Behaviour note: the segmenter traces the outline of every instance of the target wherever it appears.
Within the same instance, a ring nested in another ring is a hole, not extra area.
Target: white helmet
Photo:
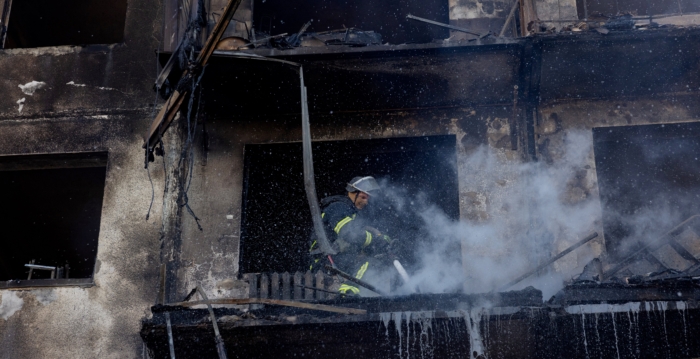
[[[376,180],[371,176],[364,177],[355,177],[347,184],[346,189],[349,192],[354,192],[358,191],[363,192],[369,194],[373,191],[379,190],[380,188]]]

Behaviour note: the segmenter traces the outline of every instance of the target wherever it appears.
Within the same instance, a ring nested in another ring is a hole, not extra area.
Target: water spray
[[[394,267],[396,268],[403,280],[405,284],[409,284],[410,280],[410,278],[407,272],[399,261],[395,259],[393,262]],[[418,286],[414,287],[415,292],[420,293]]]

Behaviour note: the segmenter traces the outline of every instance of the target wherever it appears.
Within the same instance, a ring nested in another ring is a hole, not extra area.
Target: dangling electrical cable
[[[191,115],[195,91],[198,88],[205,71],[205,66],[200,72],[197,68],[191,68],[190,75],[180,80],[176,88],[180,88],[191,84],[192,88],[191,94],[188,105],[187,120],[187,140],[181,152],[180,158],[178,162],[178,167],[182,167],[183,160],[189,161],[189,169],[188,178],[184,187],[180,183],[179,190],[181,191],[182,199],[180,207],[185,207],[190,215],[194,218],[200,231],[204,230],[200,224],[200,220],[195,214],[189,205],[187,193],[191,184],[193,165],[193,150],[192,150],[195,132],[201,104],[201,90],[200,90],[195,122],[194,123],[194,128],[191,127]],[[188,67],[192,67],[193,58],[187,58],[187,53],[193,54],[194,53],[198,35],[206,24],[206,11],[203,0],[199,0],[196,17],[192,18],[189,12],[187,16],[190,20],[183,36],[181,50],[179,57],[181,67],[185,67],[184,64],[187,63]],[[149,150],[151,144],[147,141],[145,165],[152,191],[151,199],[145,220],[149,219],[154,199],[154,186],[148,165],[150,155]],[[160,88],[156,88],[152,117],[155,113],[155,109],[157,105],[157,98]],[[160,40],[159,42],[156,59],[156,79],[158,76],[158,61],[160,46]],[[167,174],[167,170],[165,162],[165,151],[162,150],[163,156],[163,163],[164,173]],[[200,73],[195,82],[192,76],[196,71]],[[159,144],[163,150],[164,146],[161,140]],[[170,100],[165,105],[167,109],[170,105]]]
[[[187,139],[185,144],[182,149],[179,164],[180,168],[184,159],[187,163],[189,169],[188,178],[185,185],[180,188],[182,195],[182,202],[181,207],[184,206],[195,221],[199,230],[203,231],[200,220],[196,215],[189,205],[189,201],[187,193],[191,182],[193,167],[193,147],[194,137],[196,133],[197,118],[195,118],[194,127],[192,127],[191,114],[194,101],[195,93],[199,88],[199,98],[197,106],[196,116],[198,117],[201,104],[201,87],[199,87],[200,82],[203,77],[206,67],[206,65],[202,70],[197,80],[192,82],[192,87],[188,104],[187,119]]]
[[[150,172],[149,165],[149,152],[150,144],[148,139],[147,141],[146,153],[145,164],[145,168],[147,172],[150,185],[151,185],[151,198],[148,209],[146,217],[146,221],[148,221],[150,217],[150,213],[154,202],[155,192],[154,184]],[[155,65],[156,73],[156,79],[160,73],[158,60],[159,58],[159,53],[161,42],[159,39],[158,44],[156,51]],[[156,112],[155,112],[157,105],[158,93],[161,89],[159,87],[155,92],[155,95],[151,115],[150,117],[153,118]],[[165,20],[162,24],[161,35],[161,39],[164,35],[165,27]],[[164,5],[160,8],[164,9]],[[165,160],[163,155],[163,161]]]

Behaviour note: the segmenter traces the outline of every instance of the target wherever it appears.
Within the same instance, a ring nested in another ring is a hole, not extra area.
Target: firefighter
[[[380,189],[375,179],[370,176],[353,178],[346,186],[347,194],[332,196],[323,199],[320,204],[323,224],[328,238],[338,253],[331,258],[340,270],[353,275],[361,280],[369,267],[376,269],[379,262],[374,258],[384,254],[389,248],[392,241],[390,237],[382,233],[377,229],[368,225],[358,213],[367,206],[373,193]],[[310,254],[312,260],[311,269],[325,259],[320,252],[315,238],[312,234]],[[360,289],[350,283],[343,283],[339,289],[340,293],[346,295],[359,295]]]

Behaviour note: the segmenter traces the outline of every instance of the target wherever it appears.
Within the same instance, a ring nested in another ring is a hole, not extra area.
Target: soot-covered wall
[[[300,143],[249,145],[245,146],[245,163],[244,194],[240,260],[242,272],[291,271],[304,270],[308,265],[307,251],[311,220],[303,183],[302,152]],[[408,194],[408,198],[422,195],[427,197],[453,219],[459,218],[458,187],[456,168],[455,135],[366,140],[330,141],[316,142],[313,147],[317,192],[320,199],[331,195],[346,194],[345,185],[352,177],[370,175],[375,177],[383,184],[394,186]],[[396,217],[391,209],[397,205],[393,188],[373,197],[370,206],[359,214],[371,221],[373,226],[397,238],[420,238],[417,218]]]
[[[162,10],[160,1],[134,0],[128,2],[121,44],[6,49],[0,50],[0,152],[3,157],[94,152],[108,152],[106,167],[102,169],[104,183],[100,217],[94,268],[94,283],[84,286],[0,289],[0,358],[139,358],[145,355],[139,333],[141,319],[151,314],[148,309],[156,300],[159,261],[161,214],[160,196],[163,192],[163,171],[151,169],[156,201],[147,222],[146,215],[152,195],[148,174],[143,167],[142,135],[152,118],[154,97],[152,87],[157,70],[153,52],[158,46],[161,29]],[[13,208],[18,204],[9,202],[3,193],[3,207]],[[5,237],[7,226],[3,225],[3,242],[11,240]],[[61,209],[57,206],[52,210],[61,216]],[[65,181],[78,187],[78,182]]]

